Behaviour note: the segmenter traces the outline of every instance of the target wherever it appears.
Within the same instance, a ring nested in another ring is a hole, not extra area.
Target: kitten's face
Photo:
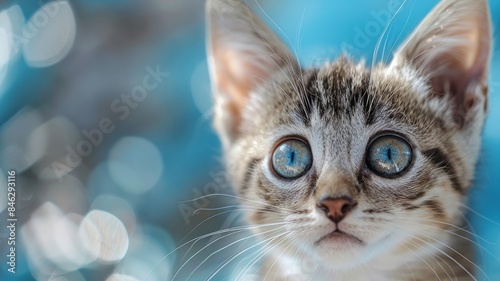
[[[328,269],[346,269],[383,257],[403,262],[416,254],[427,255],[447,241],[451,231],[462,219],[462,206],[472,179],[480,147],[480,134],[487,107],[487,67],[490,32],[485,1],[452,1],[441,3],[399,52],[390,66],[381,65],[368,71],[362,64],[356,65],[344,58],[316,69],[302,70],[276,37],[244,6],[235,1],[210,1],[208,6],[211,28],[209,51],[216,106],[216,127],[223,140],[227,165],[237,191],[252,223],[260,226],[258,232],[273,245],[276,253],[287,253],[297,257],[313,257]],[[438,16],[442,25],[455,28],[438,28],[428,23],[436,21]],[[432,37],[434,46],[425,43]],[[448,13],[451,8],[456,18]],[[472,40],[470,33],[478,35]],[[465,17],[470,21],[461,24]],[[479,29],[469,29],[473,24]]]
[[[480,126],[467,129],[473,132],[472,145],[466,145],[459,130],[440,116],[447,115],[437,104],[427,103],[418,97],[427,95],[425,87],[398,72],[384,68],[375,69],[372,74],[372,91],[368,91],[371,73],[342,59],[330,65],[301,73],[292,84],[287,79],[261,91],[273,91],[273,99],[250,99],[248,115],[244,115],[243,122],[248,124],[244,136],[232,145],[227,156],[231,170],[238,185],[240,195],[253,201],[242,200],[242,204],[255,206],[248,212],[251,222],[258,225],[286,222],[284,230],[295,233],[286,238],[292,245],[284,242],[280,244],[315,256],[330,266],[342,268],[363,262],[384,250],[411,254],[412,245],[425,245],[424,241],[437,244],[433,239],[443,240],[449,225],[459,223],[461,205],[472,175],[473,166],[478,152]],[[484,114],[485,99],[481,99],[473,108],[475,118]],[[263,235],[270,238],[281,231],[271,231]],[[260,229],[265,232],[277,226]],[[327,207],[329,198],[334,206]]]

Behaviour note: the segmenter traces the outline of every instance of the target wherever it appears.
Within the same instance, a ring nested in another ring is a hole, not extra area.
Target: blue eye
[[[389,135],[387,136],[382,136],[374,140],[369,146],[366,159],[368,167],[374,172],[380,176],[385,177],[394,177],[399,175],[405,171],[410,165],[413,155],[412,148],[406,141],[399,137]]]
[[[284,178],[289,179],[297,178],[305,174],[310,169],[312,162],[312,154],[308,145],[302,141],[295,139],[288,139],[279,144],[275,149],[272,156],[272,167],[276,174]]]

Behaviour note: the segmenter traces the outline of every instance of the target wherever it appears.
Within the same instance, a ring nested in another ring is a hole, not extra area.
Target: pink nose
[[[353,200],[349,197],[344,196],[337,198],[329,198],[323,199],[320,203],[318,207],[323,210],[329,219],[336,223],[338,223],[351,211],[354,206]]]

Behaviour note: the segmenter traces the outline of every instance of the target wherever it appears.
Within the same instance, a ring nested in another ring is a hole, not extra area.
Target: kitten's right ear
[[[394,56],[391,66],[398,68],[410,66],[426,79],[434,96],[449,95],[453,103],[454,111],[454,122],[462,127],[470,108],[479,100],[487,100],[487,82],[492,42],[491,25],[487,0],[442,0],[428,15]]]
[[[207,51],[210,75],[214,97],[214,109],[215,127],[222,139],[224,146],[228,145],[237,137],[240,130],[241,115],[250,95],[262,84],[272,80],[272,76],[279,74],[290,75],[298,69],[298,64],[294,57],[279,39],[246,5],[236,0],[208,0],[206,8],[207,24]]]

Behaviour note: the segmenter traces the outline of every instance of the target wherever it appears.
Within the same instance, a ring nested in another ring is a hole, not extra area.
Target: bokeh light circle
[[[108,212],[97,210],[92,210],[85,216],[80,225],[79,230],[79,234],[86,249],[99,260],[107,262],[115,262],[121,260],[127,251],[129,243],[128,236],[126,229],[122,222],[116,217]]]
[[[11,22],[9,17],[7,11],[2,11],[0,14],[0,26],[2,27],[0,30],[0,86],[3,80],[6,73],[7,68],[10,56],[11,56],[11,50],[10,43],[12,40],[11,36],[12,32]]]
[[[72,47],[76,36],[76,23],[72,9],[68,1],[61,1],[53,1],[46,4],[39,8],[28,21],[23,28],[23,35],[25,38],[23,46],[23,53],[26,61],[30,66],[37,67],[46,67],[55,64],[64,58],[68,54]]]
[[[145,139],[137,137],[125,137],[118,141],[111,149],[109,155],[108,167],[112,178],[117,184],[125,190],[132,193],[137,194],[143,193],[153,187],[160,179],[163,169],[163,163],[160,152],[154,144]]]
[[[131,238],[128,252],[122,260],[116,267],[116,272],[132,276],[140,280],[155,281],[169,280],[172,276],[174,266],[176,258],[176,252],[174,250],[176,246],[175,242],[170,233],[158,227],[152,225],[144,224],[139,227]]]
[[[192,73],[190,83],[192,96],[196,106],[200,112],[204,115],[206,115],[210,113],[212,109],[212,97],[211,88],[208,71],[208,67],[206,61],[200,62]]]
[[[21,46],[19,41],[16,37],[16,34],[20,34],[20,29],[24,24],[24,16],[21,9],[18,5],[12,5],[12,6],[0,12],[0,82],[0,95],[1,93],[1,89],[7,84],[3,82],[8,70],[9,66],[11,62],[16,56]]]
[[[66,214],[55,204],[51,202],[46,202],[39,206],[35,211],[29,221],[24,224],[21,228],[20,235],[24,245],[28,254],[31,271],[40,274],[52,276],[55,272],[57,276],[80,269],[95,260],[95,257],[90,255],[82,245],[78,231],[82,216],[74,213]],[[57,272],[52,271],[55,267]],[[54,235],[56,233],[61,235]]]
[[[107,194],[103,194],[98,197],[92,202],[91,209],[96,209],[109,212],[116,216],[123,223],[127,230],[129,234],[133,233],[137,224],[136,220],[136,216],[132,206],[125,200],[119,197]]]

